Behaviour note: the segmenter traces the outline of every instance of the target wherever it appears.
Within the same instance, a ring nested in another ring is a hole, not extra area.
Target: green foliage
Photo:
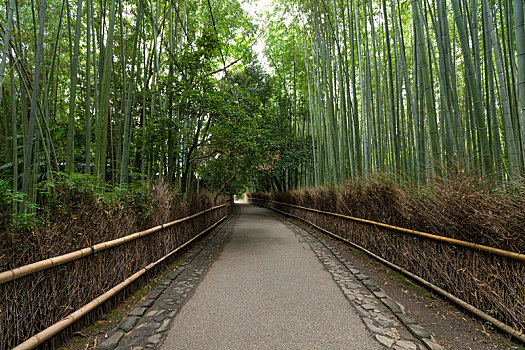
[[[200,159],[198,173],[213,190],[237,193],[244,191],[251,185],[258,165],[265,161],[266,153],[269,144],[268,140],[272,137],[263,118],[264,106],[271,93],[271,81],[258,65],[253,64],[241,71],[235,71],[223,79],[222,83],[227,85],[230,93],[222,99],[221,107],[213,117],[215,122],[211,125],[210,131],[211,137],[200,153],[199,158]]]
[[[290,80],[295,66],[300,67],[297,82],[304,82],[303,64],[289,60],[281,68],[281,77],[267,72],[257,62],[252,48],[262,29],[256,26],[237,0],[202,0],[140,3],[136,1],[119,0],[103,3],[87,0],[69,2],[60,0],[47,0],[43,21],[44,42],[41,56],[41,84],[31,86],[37,51],[37,35],[40,31],[39,2],[12,0],[17,6],[11,30],[14,54],[18,65],[11,69],[8,63],[0,92],[6,96],[0,101],[6,112],[0,126],[7,141],[0,145],[0,155],[7,161],[0,165],[0,178],[8,180],[16,190],[22,178],[28,202],[54,205],[69,213],[75,208],[64,209],[62,199],[67,202],[95,200],[115,203],[128,197],[142,200],[135,188],[145,189],[141,181],[168,180],[183,193],[196,190],[196,178],[214,190],[231,192],[257,187],[258,178],[275,175],[259,170],[280,156],[279,171],[297,171],[300,163],[309,161],[303,156],[309,146],[302,136],[297,139],[289,118],[295,102],[281,79]],[[288,50],[298,53],[292,37],[277,35],[274,40]],[[25,202],[4,209],[11,213],[20,212],[34,213],[38,211]],[[34,111],[35,134],[28,138],[23,136],[26,119]],[[295,123],[300,123],[309,112],[304,106],[293,110]],[[15,138],[17,142],[17,170],[12,160],[14,152],[10,148]],[[10,7],[1,7],[0,18],[7,17]],[[37,108],[30,108],[33,89],[35,93]],[[105,33],[101,41],[99,31],[103,25]],[[305,100],[304,89],[300,88],[300,99]],[[97,175],[96,180],[79,172]],[[72,94],[72,84],[76,83],[76,94]],[[59,172],[73,172],[69,178]],[[78,55],[74,48],[77,41],[79,46]],[[70,101],[65,96],[76,96]],[[12,85],[10,71],[14,72]],[[108,67],[108,54],[112,56]],[[34,141],[29,150],[29,140]],[[80,3],[82,11],[76,11]]]
[[[36,211],[38,208],[36,204],[29,203],[23,193],[13,191],[8,181],[0,179],[0,231],[4,233],[8,233],[23,232],[31,228],[40,221],[38,220],[36,215]],[[29,209],[28,212],[23,213],[15,212],[12,208],[16,206],[24,206]]]
[[[0,18],[14,18],[10,28],[2,27],[2,38],[10,34],[11,46],[2,45],[2,51],[13,54],[3,58],[0,107],[3,112],[0,128],[4,142],[0,142],[0,177],[10,181],[15,193],[21,183],[28,202],[43,203],[42,180],[51,180],[55,171],[97,173],[99,186],[127,187],[135,181],[167,180],[185,194],[196,190],[202,182],[219,191],[238,191],[242,188],[263,189],[285,189],[324,183],[336,184],[371,172],[391,173],[399,183],[407,179],[422,184],[454,167],[459,172],[475,173],[485,164],[487,174],[494,165],[498,174],[488,174],[502,183],[513,182],[525,168],[524,126],[522,122],[525,85],[521,83],[525,64],[521,56],[522,20],[508,2],[466,1],[457,8],[457,1],[361,1],[339,2],[283,0],[274,2],[258,20],[250,17],[239,0],[177,0],[166,2],[115,0],[109,2],[48,0],[40,22],[40,2],[10,0],[0,10]],[[269,71],[258,64],[253,47],[262,38]],[[40,83],[35,83],[35,63],[41,62]],[[38,33],[46,34],[39,54]],[[33,131],[34,135],[26,136],[29,115]],[[473,70],[464,65],[471,54]],[[117,194],[116,190],[106,188],[104,192]]]
[[[136,181],[126,188],[114,187],[110,185],[99,186],[95,176],[76,173],[69,175],[62,173],[56,173],[53,180],[44,182],[40,187],[39,196],[41,210],[39,214],[41,217],[52,216],[68,217],[82,214],[83,209],[97,207],[96,202],[103,202],[107,208],[125,208],[132,209],[140,218],[145,219],[150,216],[155,205],[155,201],[148,185],[144,182]]]
[[[221,80],[220,84],[227,89],[228,93],[216,94],[216,105],[211,109],[213,121],[210,127],[210,138],[198,153],[197,157],[198,161],[197,174],[213,190],[221,192],[240,193],[258,187],[269,178],[275,178],[284,183],[283,174],[287,172],[297,172],[300,166],[309,162],[311,153],[311,143],[305,138],[298,137],[292,132],[287,117],[282,115],[276,105],[281,101],[275,96],[278,89],[277,81],[262,69],[258,62],[252,62],[242,69],[231,72]]]
[[[38,188],[39,204],[33,204],[27,201],[22,193],[12,191],[8,181],[0,179],[0,228],[3,233],[19,234],[27,232],[39,223],[51,221],[57,217],[67,218],[88,215],[90,208],[96,208],[98,202],[103,202],[105,207],[118,209],[125,208],[132,210],[141,219],[146,219],[150,217],[157,203],[148,184],[137,180],[128,188],[113,187],[109,185],[99,186],[94,176],[75,173],[69,176],[63,173],[55,173],[53,181],[44,181]],[[27,208],[26,212],[19,210],[15,212],[13,208],[16,203],[16,208]]]

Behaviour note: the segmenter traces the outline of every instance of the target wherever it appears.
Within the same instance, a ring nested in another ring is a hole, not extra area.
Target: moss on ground
[[[387,273],[388,276],[408,287],[419,293],[422,297],[429,297],[432,295],[429,293],[423,288],[413,283],[409,280],[400,274],[394,271],[390,270]]]

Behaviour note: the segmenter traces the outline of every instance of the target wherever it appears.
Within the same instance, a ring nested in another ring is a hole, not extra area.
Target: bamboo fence
[[[56,335],[67,337],[67,333],[61,333],[81,319],[85,321],[99,317],[93,313],[111,306],[106,301],[118,302],[126,296],[121,291],[129,291],[132,284],[138,288],[137,281],[153,268],[157,271],[171,262],[174,255],[225,220],[231,208],[231,200],[226,200],[224,204],[214,206],[191,215],[115,239],[106,241],[65,254],[18,267],[0,273],[0,349],[14,348],[19,349],[30,349],[43,344],[54,345],[49,342],[60,342]],[[34,310],[28,314],[29,309]]]
[[[337,239],[344,241],[437,293],[504,332],[525,343],[525,336],[523,332],[525,317],[522,306],[525,292],[520,278],[525,271],[525,255],[518,253],[451,238],[404,228],[378,222],[277,201],[252,197],[251,200],[258,204],[304,222]],[[375,229],[362,229],[366,225]]]

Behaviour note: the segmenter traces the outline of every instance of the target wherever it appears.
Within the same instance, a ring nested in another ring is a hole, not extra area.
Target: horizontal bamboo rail
[[[395,264],[375,254],[363,247],[353,242],[316,225],[307,220],[300,217],[272,207],[261,204],[258,204],[262,206],[281,213],[285,215],[302,221],[320,231],[346,243],[360,250],[386,265],[400,272],[406,276],[418,282],[466,310],[485,321],[492,323],[495,327],[517,339],[523,343],[525,343],[525,334],[522,333],[489,315],[479,309],[426,280]],[[257,199],[263,201],[265,200]]]
[[[437,241],[481,251],[505,257],[525,263],[525,254],[522,254],[470,242],[442,236],[427,233],[410,229],[403,228],[369,220],[358,218],[336,213],[328,212],[316,209],[299,206],[297,205],[269,200],[265,200],[257,198],[250,198],[253,200],[266,201],[278,204],[292,207],[322,214],[341,218],[357,222],[371,225],[409,234]]]
[[[86,304],[63,319],[47,328],[18,345],[12,350],[22,350],[33,349],[61,331],[68,327],[81,318],[98,307],[142,276],[148,271],[200,237],[204,234],[211,230],[227,218],[227,215],[226,215],[209,227],[190,240],[173,250],[169,253],[158,260],[148,265],[108,291]]]
[[[25,265],[6,271],[0,273],[0,284],[5,283],[36,272],[40,271],[85,257],[129,242],[149,235],[167,228],[195,218],[208,212],[216,210],[226,206],[228,204],[224,204],[212,207],[198,213],[142,231],[137,232],[120,238],[104,242],[62,255]]]

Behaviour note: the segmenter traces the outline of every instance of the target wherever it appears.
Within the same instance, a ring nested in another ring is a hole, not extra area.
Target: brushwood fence
[[[37,333],[43,331],[49,335],[51,327],[55,329],[52,340],[45,343],[46,347],[51,348],[62,341],[67,334],[63,333],[56,337],[57,324],[74,315],[75,322],[80,310],[86,310],[86,305],[99,306],[100,295],[117,294],[110,299],[115,303],[122,301],[125,297],[145,283],[153,274],[144,274],[149,270],[159,271],[173,262],[173,252],[226,218],[232,209],[233,200],[231,196],[221,196],[215,206],[207,197],[182,212],[185,216],[140,232],[130,234],[122,232],[113,240],[98,243],[70,253],[0,272],[0,349],[11,349],[32,336],[27,348],[31,348],[42,343],[42,336],[32,337]],[[88,322],[110,308],[112,304],[108,303],[92,312],[82,319]],[[110,293],[119,291],[125,287],[126,293]]]
[[[341,214],[326,212],[322,210],[272,200],[266,196],[250,198],[253,202],[296,217],[343,238],[435,285],[509,326],[508,330],[523,341],[525,325],[525,255],[467,242],[463,242],[445,237],[426,234],[420,235],[411,230],[399,228],[363,219],[347,217]]]

